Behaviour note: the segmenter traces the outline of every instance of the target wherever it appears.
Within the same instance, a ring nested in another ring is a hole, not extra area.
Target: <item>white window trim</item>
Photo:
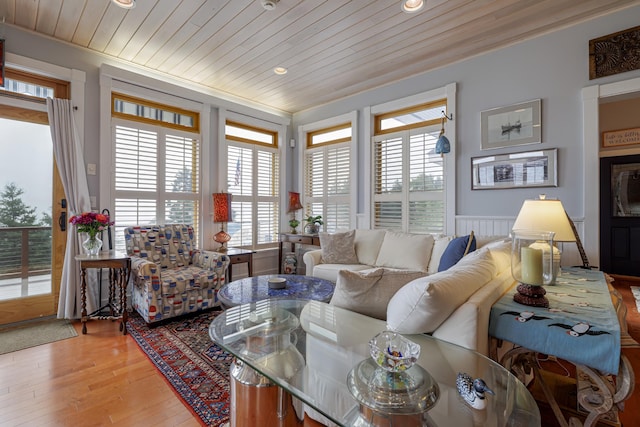
[[[104,74],[100,75],[100,157],[101,161],[100,174],[100,199],[99,206],[115,207],[115,197],[114,184],[112,178],[115,174],[114,144],[112,132],[114,119],[111,115],[111,107],[112,91],[144,99],[193,111],[200,112],[200,133],[194,132],[190,135],[197,135],[201,142],[200,165],[200,186],[201,192],[199,238],[202,248],[209,249],[214,246],[211,240],[204,237],[212,235],[213,229],[213,223],[204,219],[212,215],[210,199],[211,166],[207,160],[210,155],[210,145],[204,142],[210,140],[210,116],[211,106],[171,95],[156,89],[143,87],[119,80],[115,77]]]
[[[352,136],[350,144],[350,149],[351,153],[350,160],[350,208],[349,221],[352,228],[357,228],[357,224],[356,220],[357,216],[358,160],[357,144],[358,126],[358,111],[352,111],[352,112],[315,122],[298,126],[298,139],[302,147],[298,152],[298,166],[299,170],[297,184],[295,187],[301,195],[301,201],[303,205],[305,204],[304,195],[304,180],[305,158],[307,151],[306,140],[307,142],[307,134],[311,132],[343,124],[347,122],[351,123],[352,131]]]
[[[217,109],[223,114],[229,109],[233,109],[243,120],[249,117],[254,117],[270,123],[276,123],[286,130],[291,121],[290,114],[241,99],[234,99],[226,94],[214,92],[204,87],[193,88],[184,86],[180,81],[151,72],[143,75],[133,71],[102,63],[100,67],[100,175],[100,206],[111,206],[114,200],[110,187],[111,176],[115,165],[107,159],[112,159],[111,130],[111,93],[114,91],[200,112],[201,154],[201,187],[202,193],[200,238],[204,249],[211,249],[218,245],[210,238],[217,230],[212,220],[213,216],[211,194],[218,190],[219,177],[215,172],[220,164],[220,141],[224,141],[224,126],[212,122],[213,111]],[[73,105],[84,106],[75,100]],[[282,138],[286,133],[279,131]],[[212,149],[218,144],[218,150]],[[84,93],[79,99],[84,100]],[[171,95],[177,93],[181,96]]]
[[[287,216],[281,213],[286,212],[287,194],[286,188],[287,178],[287,159],[285,147],[289,145],[285,143],[287,132],[287,125],[282,123],[276,123],[249,116],[222,108],[218,109],[218,158],[216,163],[218,166],[217,188],[213,188],[213,192],[228,192],[227,173],[228,155],[227,157],[228,145],[226,138],[225,125],[227,120],[267,130],[276,131],[278,136],[278,150],[280,175],[279,190],[280,219],[279,220],[279,233],[287,230],[288,222]],[[209,222],[213,224],[213,214],[211,211],[211,217]]]
[[[455,124],[456,114],[456,83],[451,83],[443,87],[435,89],[408,97],[364,108],[364,162],[363,172],[364,212],[360,217],[362,221],[359,228],[371,228],[373,211],[372,207],[373,195],[372,175],[373,165],[372,139],[374,134],[374,115],[385,113],[441,99],[446,99],[447,114],[453,114],[453,120],[449,121],[445,127],[447,137],[451,143],[451,152],[445,155],[444,167],[445,171],[445,227],[444,232],[448,235],[455,234],[456,194],[456,128]]]

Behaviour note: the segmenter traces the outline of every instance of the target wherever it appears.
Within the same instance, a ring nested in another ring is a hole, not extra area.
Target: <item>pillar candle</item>
[[[543,266],[542,262],[543,252],[541,249],[536,249],[525,247],[521,249],[521,268],[522,282],[527,284],[536,285],[543,285]]]

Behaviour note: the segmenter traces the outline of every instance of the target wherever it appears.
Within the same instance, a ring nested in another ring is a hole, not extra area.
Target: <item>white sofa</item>
[[[488,321],[491,307],[513,283],[510,268],[510,242],[504,238],[478,238],[476,242],[478,249],[463,257],[457,264],[445,271],[437,272],[440,259],[452,238],[447,236],[413,235],[380,230],[359,230],[355,231],[354,246],[358,262],[348,264],[322,263],[322,250],[306,252],[303,258],[309,275],[335,281],[337,286],[331,304],[385,320],[389,329],[405,334],[428,333],[435,337],[488,355]]]

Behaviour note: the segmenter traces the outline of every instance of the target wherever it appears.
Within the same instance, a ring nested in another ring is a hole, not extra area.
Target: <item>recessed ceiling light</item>
[[[287,68],[278,66],[280,67],[275,67],[273,70],[275,74],[282,75],[286,74],[288,72]]]
[[[418,11],[423,8],[424,4],[424,0],[402,0],[402,2],[401,7],[404,12],[409,13],[413,13]]]
[[[135,0],[112,0],[113,3],[122,8],[129,9],[133,9],[136,5]]]

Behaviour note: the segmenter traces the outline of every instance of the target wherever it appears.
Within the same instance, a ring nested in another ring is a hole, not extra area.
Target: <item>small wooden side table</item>
[[[246,249],[234,248],[228,248],[225,253],[229,257],[230,261],[227,270],[227,282],[232,281],[232,269],[234,264],[241,264],[246,263],[248,268],[248,276],[251,277],[253,276],[253,255],[255,251]]]
[[[127,333],[126,323],[128,318],[126,300],[126,290],[131,271],[131,260],[129,256],[123,253],[115,251],[103,252],[96,256],[91,256],[84,254],[75,256],[75,259],[80,262],[81,276],[81,310],[82,331],[83,335],[87,333],[86,322],[91,319],[108,320],[121,320],[120,329],[125,336]],[[93,268],[100,269],[109,268],[109,300],[108,305],[109,313],[105,315],[99,310],[87,315],[86,302],[86,269]],[[119,292],[118,298],[116,298],[116,288]]]
[[[279,252],[279,256],[278,273],[281,274],[282,272],[283,248],[283,244],[286,242],[291,245],[291,251],[295,253],[295,245],[297,244],[315,246],[320,246],[320,240],[318,234],[304,234],[280,233]]]

